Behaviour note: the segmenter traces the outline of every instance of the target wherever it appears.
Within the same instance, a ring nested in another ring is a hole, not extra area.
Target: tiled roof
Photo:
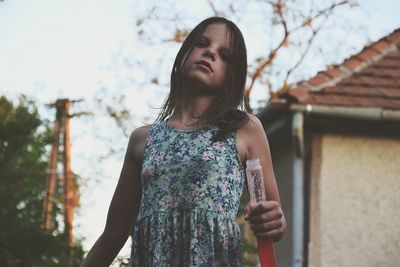
[[[282,95],[271,103],[280,102],[285,99],[290,103],[351,107],[359,107],[368,108],[375,107],[392,110],[400,110],[400,29],[397,29],[387,36],[366,47],[359,53],[348,58],[341,64],[333,66],[324,71],[319,72],[317,75],[310,79],[299,83],[293,89]]]

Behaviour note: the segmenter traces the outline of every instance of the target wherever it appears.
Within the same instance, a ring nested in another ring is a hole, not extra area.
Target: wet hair
[[[243,101],[247,72],[247,57],[246,48],[243,36],[238,27],[231,21],[222,17],[209,17],[198,24],[187,36],[178,52],[174,62],[171,74],[170,87],[170,92],[162,107],[156,122],[160,122],[168,120],[172,115],[174,110],[178,107],[183,88],[182,87],[182,68],[188,55],[192,52],[195,46],[208,25],[216,23],[222,23],[227,26],[231,38],[230,47],[232,55],[228,63],[226,79],[227,84],[217,95],[208,109],[202,115],[198,117],[199,122],[216,126],[217,130],[212,141],[216,141],[235,131],[248,122],[248,116],[243,110]]]

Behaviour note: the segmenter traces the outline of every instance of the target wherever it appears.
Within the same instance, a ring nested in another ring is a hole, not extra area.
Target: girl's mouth
[[[207,68],[212,72],[213,70],[210,64],[211,63],[206,62],[208,61],[202,60],[195,63],[198,65],[201,65],[206,67]]]

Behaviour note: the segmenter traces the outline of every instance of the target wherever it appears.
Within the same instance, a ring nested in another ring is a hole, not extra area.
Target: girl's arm
[[[143,136],[147,136],[143,128],[138,128],[131,134],[127,148],[125,157],[119,180],[112,199],[108,212],[105,228],[103,232],[91,249],[81,267],[94,267],[109,266],[115,258],[126,241],[132,229],[133,224],[137,217],[141,200],[141,189],[140,168],[136,154],[138,147],[144,147],[144,140]]]
[[[255,235],[262,238],[271,238],[275,241],[281,240],[286,230],[286,221],[281,206],[280,197],[273,169],[269,145],[264,129],[259,119],[253,115],[249,114],[250,121],[244,127],[241,134],[245,144],[245,160],[259,158],[262,167],[267,201],[264,201],[258,204],[250,203],[245,207],[245,219],[250,221],[251,227]]]

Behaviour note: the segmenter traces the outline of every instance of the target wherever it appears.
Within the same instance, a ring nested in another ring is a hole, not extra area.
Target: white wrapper
[[[260,164],[259,159],[255,159],[251,160],[247,160],[246,163],[246,173],[248,185],[248,188],[250,196],[250,201],[258,202],[267,200],[266,199],[264,185],[263,177],[262,168]]]

